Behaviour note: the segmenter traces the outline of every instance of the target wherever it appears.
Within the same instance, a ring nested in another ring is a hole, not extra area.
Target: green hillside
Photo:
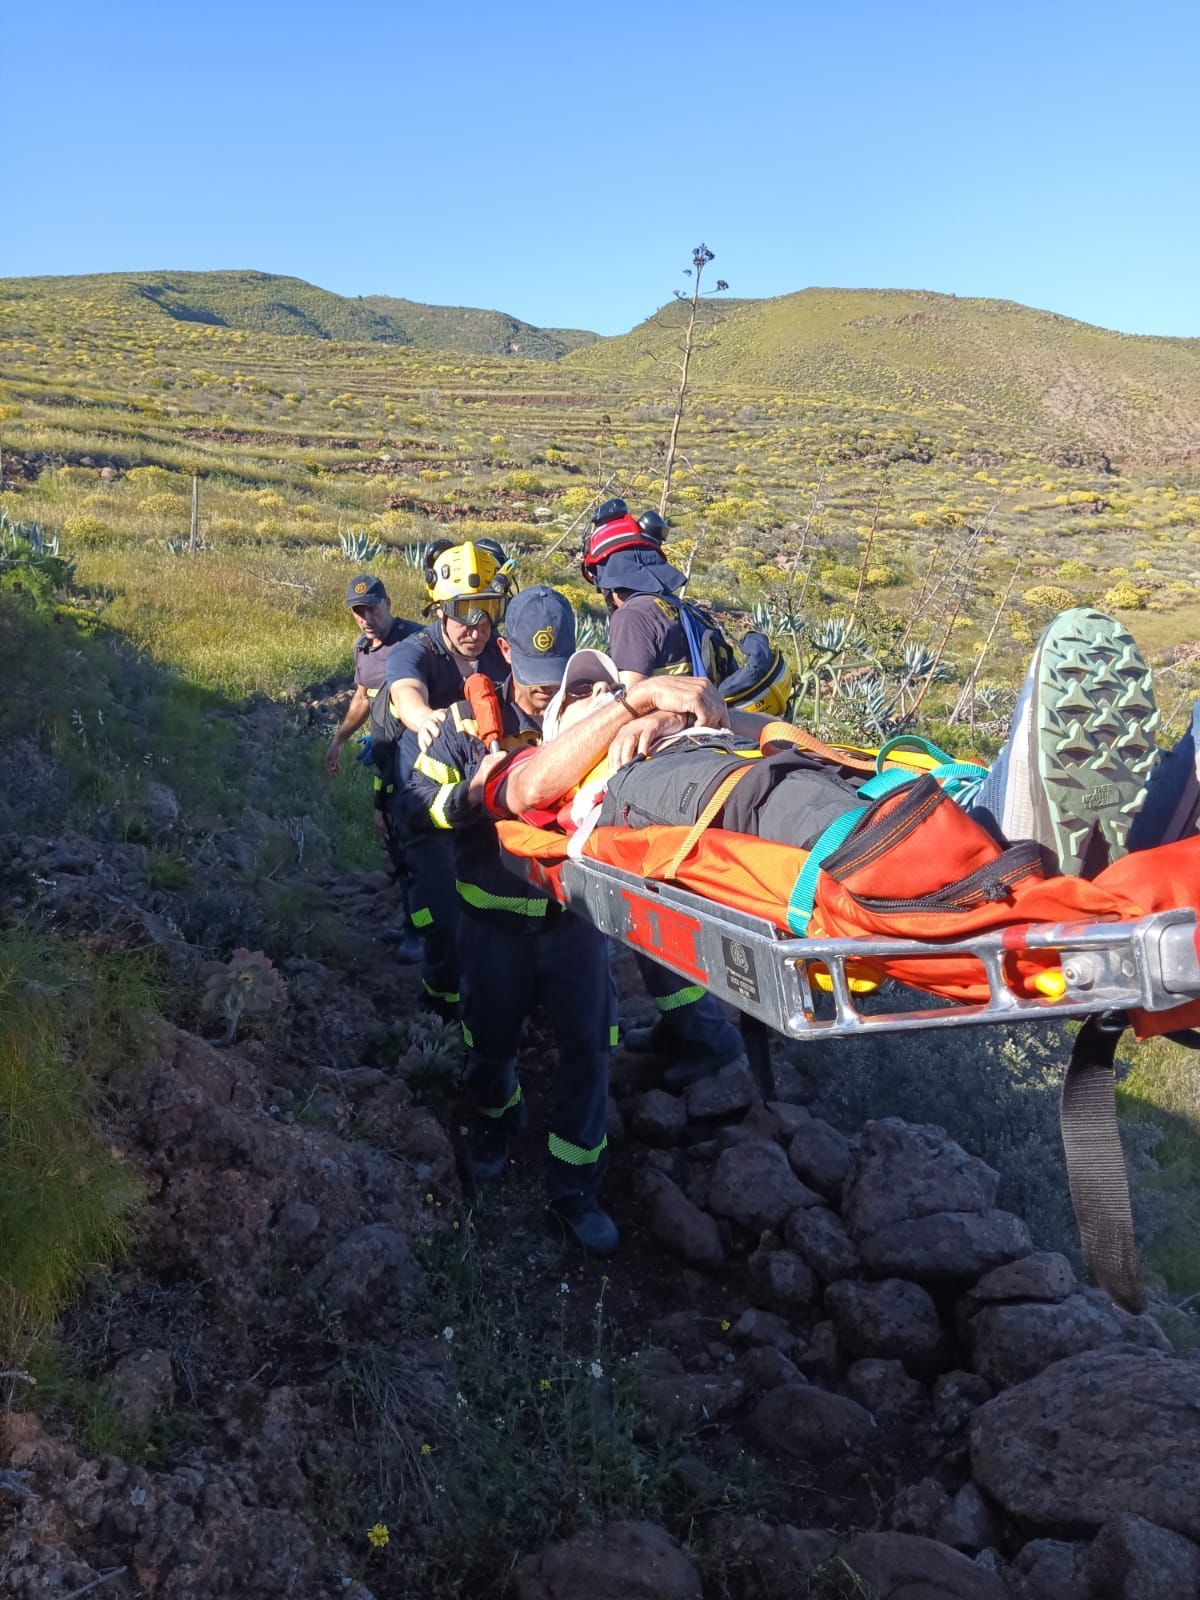
[[[539,328],[501,312],[471,308],[434,306],[384,295],[370,295],[358,302],[404,333],[405,341],[421,348],[438,349],[478,355],[517,356],[536,360],[557,361],[570,351],[594,342],[598,336],[585,330]]]
[[[1051,438],[1122,456],[1162,461],[1195,451],[1200,429],[1200,340],[1123,335],[1010,302],[959,298],[928,292],[814,289],[763,301],[705,302],[706,327],[692,369],[697,386],[722,389],[752,388],[827,397],[841,392],[874,404],[957,406],[1007,433],[1014,427],[1032,441]],[[570,364],[588,372],[645,378],[662,371],[675,356],[685,305],[673,302],[626,335],[602,340],[569,356]]]
[[[0,295],[11,301],[30,301],[56,307],[63,317],[75,314],[87,321],[114,312],[151,332],[158,318],[256,333],[298,335],[344,343],[384,343],[478,355],[515,356],[551,362],[597,337],[583,330],[543,330],[500,312],[469,308],[432,306],[387,296],[344,297],[296,278],[252,271],[126,273],[0,280]]]

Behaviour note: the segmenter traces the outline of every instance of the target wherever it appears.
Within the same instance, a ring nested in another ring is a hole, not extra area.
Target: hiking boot
[[[586,1252],[596,1257],[607,1257],[615,1252],[619,1244],[619,1232],[612,1218],[595,1203],[569,1202],[552,1202],[549,1209],[552,1215]]]
[[[510,1138],[507,1130],[486,1126],[478,1129],[468,1148],[468,1159],[472,1178],[478,1184],[488,1184],[496,1182],[503,1177],[507,1169],[509,1158]]]
[[[1133,824],[1128,841],[1130,852],[1177,841],[1196,833],[1200,814],[1200,701],[1193,707],[1187,731],[1170,751],[1162,754],[1149,782],[1146,799]]]
[[[1090,876],[1125,853],[1131,825],[1143,802],[1156,755],[1154,732],[1159,720],[1149,670],[1130,634],[1119,622],[1094,609],[1082,606],[1062,613],[1049,625],[1039,642],[1014,714],[1009,739],[978,791],[965,804],[969,812],[988,815],[1008,840],[1035,839],[1055,857],[1062,874]]]
[[[663,1074],[663,1086],[668,1092],[676,1093],[703,1079],[716,1074],[726,1066],[739,1061],[749,1066],[744,1046],[739,1043],[738,1048],[724,1052],[707,1052],[684,1055],[674,1064],[667,1067]]]
[[[652,1054],[677,1057],[681,1048],[680,1042],[660,1018],[649,1026],[637,1026],[627,1029],[621,1037],[621,1047],[628,1052],[638,1055]]]
[[[409,928],[392,928],[385,931],[379,935],[380,941],[393,947],[393,955],[400,964],[415,964],[422,961],[425,953],[423,940]]]

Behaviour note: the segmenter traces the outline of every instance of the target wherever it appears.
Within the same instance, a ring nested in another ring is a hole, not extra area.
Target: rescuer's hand
[[[442,709],[432,712],[417,731],[418,743],[421,751],[426,751],[436,736],[445,719],[447,714],[446,710]]]
[[[683,714],[670,711],[655,711],[640,717],[622,727],[609,746],[609,760],[614,769],[649,753],[652,748],[664,738],[690,726],[690,720]]]
[[[323,760],[324,771],[328,777],[332,778],[338,776],[341,770],[341,756],[345,741],[335,734],[325,753]]]
[[[485,755],[469,781],[468,788],[468,795],[471,803],[476,806],[483,806],[485,786],[494,773],[509,760],[509,754],[502,750]]]
[[[712,727],[728,727],[728,708],[710,681],[704,678],[665,675],[643,679],[629,689],[626,704],[638,718],[652,710],[670,711],[690,717],[693,722]]]

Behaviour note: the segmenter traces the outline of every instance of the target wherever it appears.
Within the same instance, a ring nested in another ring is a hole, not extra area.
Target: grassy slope
[[[557,361],[570,351],[596,341],[597,336],[584,330],[538,328],[503,312],[461,307],[434,306],[385,295],[363,296],[361,303],[406,333],[407,341],[419,347],[482,355],[517,356],[532,360]]]
[[[500,312],[470,308],[433,306],[387,296],[344,297],[296,278],[252,271],[126,273],[0,280],[0,296],[59,304],[62,314],[104,315],[116,310],[143,323],[157,315],[176,321],[261,333],[305,336],[327,340],[407,345],[479,355],[518,355],[527,359],[553,361],[596,337],[586,331],[540,329]]]
[[[1200,427],[1200,339],[1168,339],[1122,335],[1009,302],[966,299],[923,292],[812,289],[762,302],[706,303],[711,325],[695,357],[695,381],[702,386],[750,386],[779,390],[851,391],[861,399],[961,406],[986,415],[1005,429],[1070,440],[1123,456],[1161,457],[1193,450]],[[684,307],[674,303],[624,336],[600,341],[570,356],[571,365],[594,373],[648,373],[674,350]]]

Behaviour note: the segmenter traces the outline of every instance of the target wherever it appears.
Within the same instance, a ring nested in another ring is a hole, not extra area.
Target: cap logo
[[[354,585],[354,593],[361,594],[367,592],[369,586],[367,582],[363,581],[360,581]]]
[[[554,629],[550,627],[545,627],[538,630],[533,636],[532,642],[535,649],[541,653],[547,653],[553,648],[555,637]]]

